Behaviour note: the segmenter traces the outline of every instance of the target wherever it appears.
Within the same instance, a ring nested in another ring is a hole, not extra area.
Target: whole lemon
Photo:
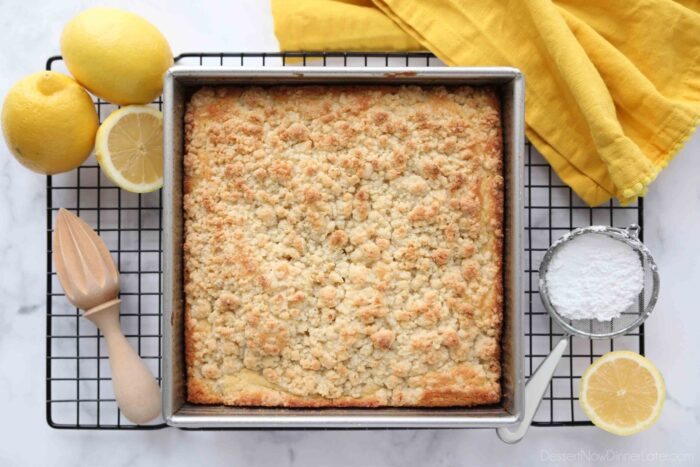
[[[79,166],[85,161],[92,151],[99,122],[91,97],[74,79],[59,73],[46,71],[27,76],[16,83],[7,94],[2,110],[2,126],[6,143],[13,154],[21,164],[34,171],[45,174],[54,174],[71,170]]]
[[[63,30],[60,41],[62,54],[68,69],[75,78],[93,94],[115,104],[123,105],[148,103],[160,95],[163,87],[163,76],[173,62],[172,52],[166,39],[155,26],[139,16],[129,12],[112,8],[99,7],[86,10],[69,21]]]

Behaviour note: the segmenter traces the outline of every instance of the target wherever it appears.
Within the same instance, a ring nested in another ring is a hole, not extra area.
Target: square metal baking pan
[[[523,193],[522,173],[524,141],[524,82],[520,71],[512,68],[433,68],[419,67],[407,68],[285,67],[233,68],[179,67],[170,68],[165,78],[164,95],[164,152],[165,180],[163,192],[164,258],[163,288],[164,292],[163,372],[163,417],[168,425],[185,428],[430,428],[499,427],[515,423],[520,419],[523,406],[524,379],[522,372],[521,322],[524,306],[521,239],[522,235]],[[184,311],[182,254],[183,232],[182,191],[183,181],[184,115],[187,102],[194,91],[204,85],[264,86],[269,85],[332,84],[434,85],[488,85],[497,88],[501,97],[504,146],[505,205],[504,214],[504,325],[502,339],[502,399],[499,404],[467,408],[382,408],[360,409],[336,408],[314,409],[259,408],[196,405],[186,402],[186,378],[183,317]]]

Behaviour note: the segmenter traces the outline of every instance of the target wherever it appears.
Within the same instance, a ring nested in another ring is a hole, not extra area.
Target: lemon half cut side
[[[582,377],[579,401],[583,409],[597,427],[614,434],[626,436],[641,432],[652,426],[660,416],[665,401],[665,386],[662,376],[654,364],[644,357],[636,353],[628,351],[614,351],[606,354],[595,361],[586,371]]]
[[[124,107],[112,113],[102,124],[97,133],[95,148],[97,161],[107,177],[120,187],[130,192],[145,193],[160,189],[163,184],[163,144],[162,113],[156,109],[148,106],[135,105]]]

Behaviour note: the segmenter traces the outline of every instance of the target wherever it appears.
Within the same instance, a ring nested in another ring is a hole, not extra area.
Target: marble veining
[[[661,368],[670,394],[661,420],[652,430],[630,438],[616,438],[592,427],[574,428],[532,428],[524,441],[514,446],[503,445],[492,430],[221,432],[196,432],[171,429],[146,432],[63,431],[50,429],[45,422],[45,325],[44,304],[45,282],[45,180],[13,161],[3,144],[0,149],[0,295],[5,300],[0,314],[0,422],[0,465],[68,465],[72,466],[151,465],[241,465],[277,466],[338,465],[377,466],[548,465],[568,458],[571,465],[586,465],[597,456],[610,465],[630,464],[629,455],[643,456],[646,465],[660,465],[659,456],[671,456],[674,465],[700,465],[700,399],[700,347],[697,290],[700,285],[700,244],[697,239],[700,228],[700,135],[696,134],[651,188],[645,203],[645,240],[659,264],[662,280],[660,303],[646,325],[646,354]],[[52,2],[25,0],[21,2],[0,1],[0,64],[0,96],[23,75],[41,70],[48,56],[59,53],[58,41],[62,25],[75,13],[95,3],[121,6],[146,16],[162,30],[176,51],[274,51],[277,47],[267,2],[249,0],[224,3],[206,0],[193,7],[186,0],[118,1],[71,0]]]

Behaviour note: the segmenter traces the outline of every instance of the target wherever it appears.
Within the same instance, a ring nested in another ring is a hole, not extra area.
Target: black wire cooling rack
[[[93,157],[73,172],[46,177],[47,204],[46,347],[46,411],[48,424],[54,428],[75,429],[155,429],[165,427],[161,420],[145,426],[136,426],[121,416],[115,402],[104,338],[64,297],[52,263],[52,226],[59,207],[73,211],[95,228],[112,252],[120,272],[122,308],[121,323],[127,337],[160,381],[162,326],[161,301],[162,247],[161,192],[141,195],[129,193],[116,187],[100,172]],[[643,226],[643,203],[623,207],[613,201],[595,208],[589,208],[556,176],[541,155],[527,142],[525,162],[525,265],[527,304],[524,320],[524,373],[529,377],[562,334],[551,321],[538,298],[537,275],[539,264],[548,246],[561,235],[576,227],[600,224],[625,227],[632,223]],[[591,424],[576,402],[580,375],[595,358],[613,349],[627,349],[644,353],[644,326],[636,332],[613,340],[593,341],[573,338],[536,415],[534,426],[570,426]],[[269,66],[291,64],[316,66],[443,66],[440,61],[426,53],[185,53],[175,58],[178,64],[216,66]],[[95,104],[101,121],[116,107],[97,98]],[[46,70],[66,71],[60,56],[47,60]],[[152,104],[160,109],[163,102],[159,100]]]

